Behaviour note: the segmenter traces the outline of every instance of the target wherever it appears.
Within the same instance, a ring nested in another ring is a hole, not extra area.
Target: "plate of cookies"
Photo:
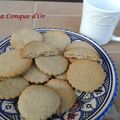
[[[110,109],[117,94],[118,88],[118,77],[117,73],[116,68],[106,51],[93,41],[89,38],[83,35],[77,33],[62,29],[40,28],[34,30],[25,28],[25,29],[18,31],[14,33],[10,36],[0,41],[0,120],[98,120],[103,118],[107,114]]]

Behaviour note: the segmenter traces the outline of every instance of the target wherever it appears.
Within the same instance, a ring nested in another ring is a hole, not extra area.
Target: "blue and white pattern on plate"
[[[100,56],[100,63],[106,73],[106,78],[105,78],[103,86],[97,90],[92,93],[88,93],[82,92],[75,90],[76,96],[76,102],[73,106],[72,108],[67,111],[60,117],[59,117],[56,115],[54,115],[50,118],[47,120],[98,120],[102,119],[109,110],[111,108],[113,101],[115,98],[117,94],[118,88],[118,77],[115,66],[112,61],[111,59],[105,51],[98,45],[90,39],[85,36],[81,35],[77,33],[66,30],[62,30],[64,31],[69,35],[72,41],[73,42],[77,40],[78,41],[84,41],[92,45],[98,52]],[[0,120],[22,120],[21,116],[17,108],[17,100],[19,99],[15,98],[17,99],[7,100],[0,100]],[[10,44],[10,37],[8,37],[1,41],[0,42],[0,53],[2,53],[6,51],[11,49]],[[38,31],[42,33],[43,33],[49,30],[56,30],[54,29],[48,29],[42,28],[44,29],[35,29]]]

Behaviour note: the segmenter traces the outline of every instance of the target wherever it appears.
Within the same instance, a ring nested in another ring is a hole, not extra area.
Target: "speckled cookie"
[[[22,92],[29,84],[28,82],[21,77],[14,77],[16,78],[11,78],[5,79],[1,81],[0,82],[0,99],[9,99],[18,97]]]
[[[0,77],[13,77],[19,75],[20,75],[26,71],[28,70],[32,63],[32,60],[30,59],[23,59],[20,54],[20,51],[18,50],[10,50],[12,51],[8,51],[0,55]]]
[[[75,88],[81,91],[90,92],[91,92],[97,89],[102,86],[102,85],[104,82],[105,77],[105,73],[101,65],[98,63],[94,61],[88,60],[78,60],[80,61],[76,61],[71,64],[70,64],[69,68],[67,72],[67,78],[70,84]]]
[[[28,119],[31,120],[45,120],[49,117],[57,112],[59,108],[60,104],[60,98],[58,94],[52,89],[46,86],[40,85],[32,85],[28,87],[23,91],[23,92],[19,98],[18,103],[18,108],[20,112],[23,117]]]
[[[64,113],[65,111],[72,107],[73,104],[74,106],[75,100],[75,94],[73,90],[73,89],[68,82],[64,80],[65,81],[57,79],[56,79],[52,79],[46,83],[46,85],[52,88],[60,95],[61,99],[61,103],[59,111],[60,114]]]
[[[37,83],[35,84],[43,83],[47,81],[48,81],[50,76],[49,76],[46,74],[42,72],[34,65],[32,65],[28,71],[23,74],[23,77],[28,81],[32,83]]]
[[[70,37],[66,34],[65,33],[65,32],[57,30],[52,30],[54,31],[47,31],[44,35],[43,33],[44,41],[51,44],[52,44],[58,48],[62,51],[64,51],[66,46],[70,44],[71,42]]]
[[[21,52],[22,57],[29,58],[35,58],[41,55],[46,56],[56,55],[60,53],[59,49],[52,45],[48,43],[36,41],[33,41],[25,45]]]
[[[57,56],[53,56],[47,57],[41,56],[35,59],[35,63],[38,68],[43,72],[49,75],[53,75],[53,76],[62,74],[63,73],[67,70],[68,64],[68,63],[67,59],[62,56],[58,55]]]
[[[12,47],[13,48],[20,49],[24,47],[24,45],[32,41],[43,41],[43,37],[42,34],[32,29],[23,29],[19,31],[12,34],[10,42]]]

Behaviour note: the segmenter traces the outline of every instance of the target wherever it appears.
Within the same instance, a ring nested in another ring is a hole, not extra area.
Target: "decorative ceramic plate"
[[[88,43],[94,47],[98,52],[100,56],[101,61],[100,63],[106,73],[106,78],[105,78],[103,86],[97,90],[91,93],[87,93],[78,91],[77,90],[75,91],[76,95],[76,102],[72,108],[67,111],[60,117],[59,117],[56,115],[54,115],[50,118],[47,120],[97,120],[102,119],[109,110],[110,109],[114,99],[115,99],[118,89],[118,76],[116,72],[116,69],[111,59],[105,51],[98,45],[90,39],[85,36],[81,35],[80,34],[65,30],[62,30],[71,37],[71,42],[78,41],[84,41]],[[16,99],[8,100],[0,100],[0,120],[22,120],[22,118],[17,108],[17,97]],[[11,49],[10,44],[10,37],[8,37],[1,41],[0,42],[0,53],[2,53],[6,51]],[[42,33],[43,33],[49,30],[55,30],[53,29],[35,29],[38,31]]]

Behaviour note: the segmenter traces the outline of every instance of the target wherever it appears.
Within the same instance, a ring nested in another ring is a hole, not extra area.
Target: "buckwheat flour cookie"
[[[1,81],[0,82],[0,99],[9,99],[18,97],[22,92],[29,84],[28,82],[21,77],[14,77],[16,78],[11,78],[5,79]]]
[[[22,30],[12,34],[10,42],[12,47],[18,49],[20,49],[24,47],[24,45],[32,41],[43,41],[43,37],[42,34],[34,30],[30,29],[24,29]]]
[[[47,57],[41,56],[35,59],[35,63],[40,70],[45,73],[49,75],[53,75],[53,76],[62,74],[63,73],[67,70],[68,64],[68,63],[67,59],[62,56],[58,55],[54,56]]]
[[[81,60],[74,62],[72,64],[71,63],[67,72],[67,77],[70,84],[75,88],[81,91],[90,92],[91,92],[97,89],[102,86],[103,83],[105,78],[105,73],[101,65],[98,63],[94,61],[88,60]]]
[[[83,41],[77,42],[79,41],[74,41],[76,42],[73,42],[66,47],[66,51],[67,50],[74,48],[81,48],[82,47],[86,49],[86,48],[89,49],[95,50],[95,48],[88,43]]]
[[[20,51],[18,50],[10,50],[12,51],[8,51],[0,55],[0,77],[13,77],[19,75],[20,75],[26,71],[31,66],[32,62],[32,60],[30,59],[23,59],[20,55]]]
[[[65,81],[57,79],[56,79],[52,79],[46,83],[47,86],[52,88],[57,92],[61,99],[61,104],[59,110],[60,114],[62,114],[63,113],[74,105],[75,101],[76,97],[75,99],[75,94],[73,90],[73,89],[68,82],[64,80]]]
[[[52,44],[58,48],[62,51],[64,51],[65,47],[71,43],[70,37],[62,31],[56,30],[52,30],[54,31],[49,31],[44,34],[43,35],[45,42]]]
[[[99,56],[97,52],[97,51],[91,49],[87,49],[86,47],[86,49],[83,47],[80,48],[78,47],[74,48],[68,50],[64,52],[64,56],[68,58],[72,58],[81,59],[87,59],[97,61],[99,61]]]
[[[28,87],[24,90],[19,98],[18,103],[18,108],[20,112],[23,117],[29,120],[47,120],[47,118],[54,114],[58,111],[60,104],[60,98],[58,94],[52,89],[46,86],[40,85],[32,85]]]
[[[66,72],[60,75],[56,75],[55,78],[62,80],[67,80],[67,77]]]
[[[60,54],[59,49],[52,45],[48,43],[36,41],[33,41],[29,43],[24,46],[24,48],[23,48],[21,53],[22,57],[29,58],[35,58],[39,56],[40,55],[48,56],[55,55],[59,54],[59,52]]]
[[[49,80],[49,76],[46,74],[42,72],[34,65],[32,65],[28,71],[23,74],[23,77],[28,81],[32,83],[37,83],[35,84],[42,83],[43,83]]]

